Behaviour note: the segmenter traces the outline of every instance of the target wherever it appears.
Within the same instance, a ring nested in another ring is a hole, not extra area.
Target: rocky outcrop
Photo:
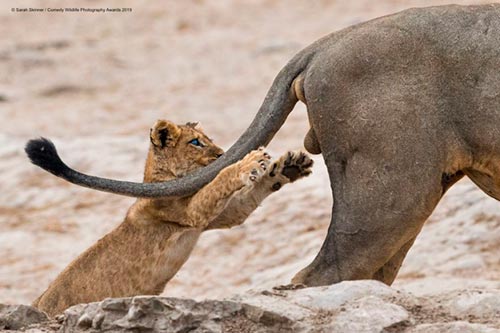
[[[25,305],[8,305],[0,304],[0,330],[18,330],[22,329],[34,324],[37,324],[50,321],[46,314],[42,312],[31,306]]]
[[[180,333],[185,332],[289,332],[295,331],[296,322],[276,312],[268,311],[247,304],[230,301],[208,301],[196,302],[191,300],[157,297],[140,296],[132,298],[109,299],[102,302],[76,306],[66,310],[62,330],[66,332],[83,331],[150,331]]]
[[[57,330],[64,332],[137,332],[191,332],[195,333],[224,332],[382,332],[428,333],[437,332],[462,332],[487,333],[500,332],[500,290],[464,290],[426,297],[417,297],[397,290],[375,281],[347,281],[332,286],[291,290],[276,290],[252,291],[223,300],[207,300],[198,302],[194,300],[151,296],[139,296],[131,298],[107,299],[101,302],[73,306],[58,317],[59,323],[48,322],[46,317],[31,307],[23,306],[1,307],[13,310],[5,317],[6,311],[1,311],[0,323],[6,322],[7,317],[14,318],[6,329],[21,329],[37,322],[43,323],[30,327],[34,329]],[[26,314],[25,322],[21,319]]]

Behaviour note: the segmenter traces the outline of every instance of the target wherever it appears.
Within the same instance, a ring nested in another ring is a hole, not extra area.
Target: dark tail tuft
[[[51,141],[43,137],[39,139],[33,139],[27,142],[25,147],[25,151],[32,163],[53,174],[57,176],[62,175],[67,168],[68,168],[60,158],[54,145]]]

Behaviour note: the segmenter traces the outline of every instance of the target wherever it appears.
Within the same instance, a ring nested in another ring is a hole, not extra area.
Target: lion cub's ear
[[[154,146],[163,148],[168,146],[169,147],[175,147],[178,139],[181,133],[181,129],[176,125],[170,121],[162,120],[158,120],[153,126],[150,131],[150,138],[151,142]]]
[[[198,131],[203,132],[204,132],[204,131],[200,123],[198,122],[190,122],[186,123],[186,126],[190,127]]]

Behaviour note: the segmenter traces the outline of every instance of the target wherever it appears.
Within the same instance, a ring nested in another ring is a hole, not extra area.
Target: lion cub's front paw
[[[251,152],[244,157],[239,163],[239,167],[240,177],[243,182],[246,186],[251,186],[255,183],[259,181],[265,173],[269,166],[270,162],[270,155],[264,151],[263,146],[257,150]]]
[[[293,182],[300,178],[307,176],[312,172],[313,161],[308,155],[303,152],[299,151],[300,152],[289,152],[284,155],[277,161],[273,163],[272,168],[270,174],[271,178],[277,175],[282,175],[286,177],[290,182]]]

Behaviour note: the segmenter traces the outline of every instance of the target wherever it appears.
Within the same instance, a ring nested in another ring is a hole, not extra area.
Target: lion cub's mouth
[[[204,157],[199,159],[198,163],[203,166],[206,166],[217,160],[217,157]]]

